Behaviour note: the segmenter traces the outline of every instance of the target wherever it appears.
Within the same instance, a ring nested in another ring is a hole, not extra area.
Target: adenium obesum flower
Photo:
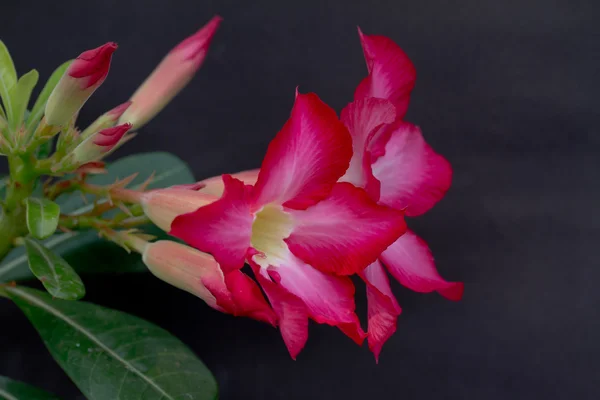
[[[282,335],[291,355],[295,357],[305,344],[308,336],[308,319],[336,326],[356,342],[361,344],[366,336],[354,311],[354,287],[347,275],[356,274],[376,260],[380,253],[405,232],[403,212],[373,202],[364,191],[348,183],[336,183],[347,169],[352,153],[351,137],[334,112],[314,94],[297,94],[291,117],[270,145],[255,183],[251,186],[230,175],[223,175],[224,192],[220,198],[203,191],[215,189],[209,181],[204,188],[184,195],[181,189],[165,189],[141,195],[141,201],[148,216],[165,229],[170,225],[170,233],[198,249],[213,255],[226,276],[248,262],[273,307]],[[254,177],[249,172],[248,183],[254,182]]]
[[[349,167],[340,180],[364,188],[372,200],[400,210],[404,210],[407,216],[418,216],[432,208],[445,194],[451,184],[452,172],[449,163],[426,143],[419,128],[402,120],[406,112],[416,75],[414,67],[404,52],[391,39],[381,36],[366,36],[359,29],[359,34],[370,74],[359,84],[355,94],[355,100],[342,111],[341,120],[352,135],[353,154]],[[383,345],[396,330],[397,319],[401,309],[391,290],[385,267],[403,285],[418,292],[429,292],[436,291],[448,299],[459,300],[463,293],[463,284],[459,282],[447,282],[437,272],[431,252],[426,243],[413,232],[409,230],[385,250],[378,259],[359,274],[367,285],[369,346],[377,358]],[[212,177],[201,182],[205,185],[199,192],[215,196],[220,196],[224,188],[220,177]],[[237,173],[247,182],[255,182],[260,172],[256,169]]]
[[[126,133],[131,129],[131,124],[122,124],[114,127],[101,130],[90,136],[81,142],[72,152],[68,159],[77,163],[82,164],[100,159],[107,153],[113,149],[121,140]]]
[[[215,16],[202,28],[193,35],[184,40],[172,50],[167,55],[146,80],[138,89],[131,98],[132,105],[120,119],[120,123],[128,122],[138,129],[149,121],[159,112],[186,86],[203,63],[213,37],[221,21],[221,17]]]
[[[88,99],[100,85],[104,82],[109,71],[112,55],[117,48],[116,43],[110,42],[95,49],[89,50],[82,53],[72,62],[50,95],[45,108],[45,120],[50,125],[62,126],[68,122],[81,108]]]

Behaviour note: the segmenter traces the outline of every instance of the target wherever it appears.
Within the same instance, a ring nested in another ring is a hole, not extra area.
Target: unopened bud
[[[131,104],[131,100],[116,107],[105,113],[99,117],[81,133],[81,138],[84,139],[99,131],[103,129],[110,128],[114,126],[122,115],[127,109]]]
[[[83,141],[75,148],[71,154],[71,159],[79,164],[95,161],[103,157],[115,147],[123,137],[131,128],[131,124],[123,124],[111,128],[107,128],[97,132]]]
[[[178,288],[186,291],[200,298],[213,308],[224,311],[217,303],[217,297],[229,296],[222,272],[218,263],[212,256],[176,242],[165,240],[147,244],[143,253],[143,261],[153,274],[162,280]]]
[[[104,81],[109,71],[112,54],[118,48],[115,43],[110,42],[95,49],[86,51],[79,55],[70,65],[50,95],[45,110],[45,117],[47,124],[55,126],[61,126],[67,123],[73,115],[77,113],[92,94]]]
[[[161,111],[190,81],[203,62],[212,39],[221,21],[220,17],[216,16],[197,32],[183,41],[170,52],[166,56],[146,80],[131,97],[132,105],[124,114],[118,122],[128,122],[134,124],[134,129],[138,129],[149,121]]]

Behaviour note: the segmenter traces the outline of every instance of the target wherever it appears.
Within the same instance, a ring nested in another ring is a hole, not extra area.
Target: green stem
[[[31,162],[25,157],[13,156],[9,158],[10,179],[7,188],[3,212],[0,216],[0,260],[3,259],[13,246],[14,239],[27,233],[25,217],[25,209],[23,202],[33,191],[37,176],[31,169]]]

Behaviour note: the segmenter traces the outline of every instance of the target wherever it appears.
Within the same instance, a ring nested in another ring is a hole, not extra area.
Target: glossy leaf
[[[53,357],[89,400],[173,400],[177,399],[204,400],[217,399],[217,385],[211,373],[189,348],[167,331],[139,318],[114,310],[104,308],[90,303],[55,300],[46,294],[32,289],[20,287],[8,287],[4,290],[21,309],[37,330]]]
[[[0,39],[0,98],[2,99],[5,111],[7,116],[12,114],[11,100],[9,93],[13,86],[15,86],[17,82],[17,77],[16,70],[9,52],[4,43]]]
[[[54,297],[67,300],[76,300],[82,298],[85,294],[85,288],[80,278],[70,265],[61,257],[55,254],[33,239],[25,238],[25,245],[30,269],[33,273],[42,283],[48,292]]]
[[[40,93],[35,103],[27,120],[26,126],[29,130],[40,121],[43,115],[48,98],[60,79],[64,74],[69,65],[71,64],[72,60],[69,60],[61,65],[53,72]]]
[[[14,132],[21,126],[33,89],[36,85],[39,78],[39,74],[36,70],[32,70],[19,78],[17,84],[10,89],[9,93],[11,100],[12,109],[10,113],[7,112],[9,119],[9,127]]]
[[[68,261],[79,273],[117,273],[147,271],[138,254],[128,254],[120,247],[99,238],[96,232],[88,231],[81,232],[77,231],[71,233],[57,234],[43,241],[45,246]],[[137,171],[139,174],[132,184],[132,188],[142,183],[155,171],[157,171],[149,188],[158,188],[181,184],[194,183],[193,174],[184,162],[175,156],[167,153],[158,152],[139,154],[123,158],[107,166],[108,174],[90,178],[90,182],[97,184],[113,183],[117,178],[121,179],[131,175]],[[30,279],[34,277],[28,267],[26,254],[23,248],[17,248],[12,251],[0,265],[0,282]],[[77,193],[57,199],[63,213],[76,214],[81,214],[90,210],[92,206],[90,202],[85,203]],[[168,236],[155,227],[144,230],[160,238],[165,238]]]
[[[26,221],[28,229],[31,235],[39,239],[44,239],[54,234],[58,225],[60,214],[60,206],[51,200],[44,198],[35,198],[31,197],[26,200]]]
[[[10,400],[60,400],[59,398],[47,392],[40,389],[19,381],[14,380],[0,375],[0,398]]]

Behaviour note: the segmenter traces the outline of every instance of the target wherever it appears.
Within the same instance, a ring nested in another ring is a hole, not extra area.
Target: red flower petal
[[[226,273],[243,267],[247,250],[250,244],[253,217],[250,211],[249,194],[249,188],[240,181],[228,175],[224,175],[223,179],[225,186],[223,196],[218,200],[191,213],[178,216],[172,223],[170,234],[183,240],[195,248],[212,254]]]
[[[95,85],[99,86],[103,82],[107,75],[110,67],[112,55],[117,48],[117,44],[113,42],[109,42],[97,48],[85,51],[79,55],[67,69],[66,75],[75,78],[79,80],[81,89],[86,89]]]
[[[281,306],[276,304],[277,302],[290,303],[288,310],[293,306],[298,314],[296,318],[303,315],[311,318],[318,323],[336,326],[360,346],[366,336],[355,313],[354,292],[354,287],[350,279],[346,277],[338,277],[325,274],[313,268],[288,252],[283,258],[267,260],[261,259],[260,253],[250,257],[250,262],[255,268],[255,274],[260,275],[259,281],[265,290],[276,312]],[[305,308],[304,312],[300,311],[299,306],[292,301],[289,295],[300,300]],[[293,332],[298,331],[299,321],[292,319],[294,327]],[[275,297],[273,297],[273,285],[279,287]],[[260,272],[256,268],[260,266]],[[269,266],[264,264],[270,262]]]
[[[406,216],[418,216],[432,208],[445,194],[450,186],[452,178],[452,168],[445,158],[435,152],[425,141],[419,128],[409,123],[399,121],[390,129],[391,133],[385,147],[385,154],[377,159],[372,166],[373,175],[381,182],[380,202],[394,208],[401,209],[406,208]]]
[[[368,315],[368,339],[369,347],[374,354],[377,361],[383,345],[393,334],[396,330],[398,317],[401,313],[401,309],[392,293],[386,273],[380,262],[376,261],[364,270],[360,275],[367,285]]]
[[[314,204],[328,195],[332,187],[347,169],[352,155],[352,145],[350,135],[333,110],[319,99],[315,94],[298,94],[290,118],[270,144],[263,162],[254,192],[254,203],[256,208],[269,203],[282,204],[289,208],[303,209]]]
[[[347,183],[339,183],[334,186],[330,196],[317,204],[303,211],[289,210],[295,224],[292,233],[285,241],[293,254],[320,271],[341,275],[351,275],[361,271],[378,258],[379,254],[407,230],[402,212],[377,204],[369,198],[365,191]]]
[[[373,98],[365,98],[351,103],[341,112],[341,120],[348,129],[352,137],[353,155],[348,169],[340,181],[349,182],[358,187],[364,188],[373,200],[377,201],[379,197],[380,186],[378,180],[373,176],[371,168],[372,158],[369,149],[369,143],[382,127],[393,122],[396,118],[396,111],[394,105],[389,100]]]
[[[363,79],[355,91],[354,99],[360,99],[366,97],[376,97],[390,100],[396,106],[398,118],[403,118],[407,111],[411,92],[415,84],[416,74],[415,67],[401,48],[389,38],[383,36],[369,35],[364,35],[359,27],[359,34],[369,72],[369,76]]]
[[[417,292],[426,293],[436,291],[448,299],[457,301],[461,299],[464,291],[464,284],[460,282],[449,282],[444,280],[437,272],[431,252],[426,243],[413,232],[409,230],[381,254],[381,260],[386,266],[392,275],[403,285]]]
[[[280,332],[292,359],[295,359],[305,345],[308,338],[308,313],[305,305],[298,297],[289,292],[279,284],[271,280],[266,271],[261,271],[261,267],[251,262],[257,279],[270,301],[274,310],[278,317],[278,321]]]
[[[249,277],[240,270],[236,270],[230,272],[225,275],[225,283],[230,292],[233,302],[229,303],[232,308],[226,310],[235,315],[247,316],[254,319],[268,323],[275,326],[277,322],[277,317],[265,299],[258,285]]]

